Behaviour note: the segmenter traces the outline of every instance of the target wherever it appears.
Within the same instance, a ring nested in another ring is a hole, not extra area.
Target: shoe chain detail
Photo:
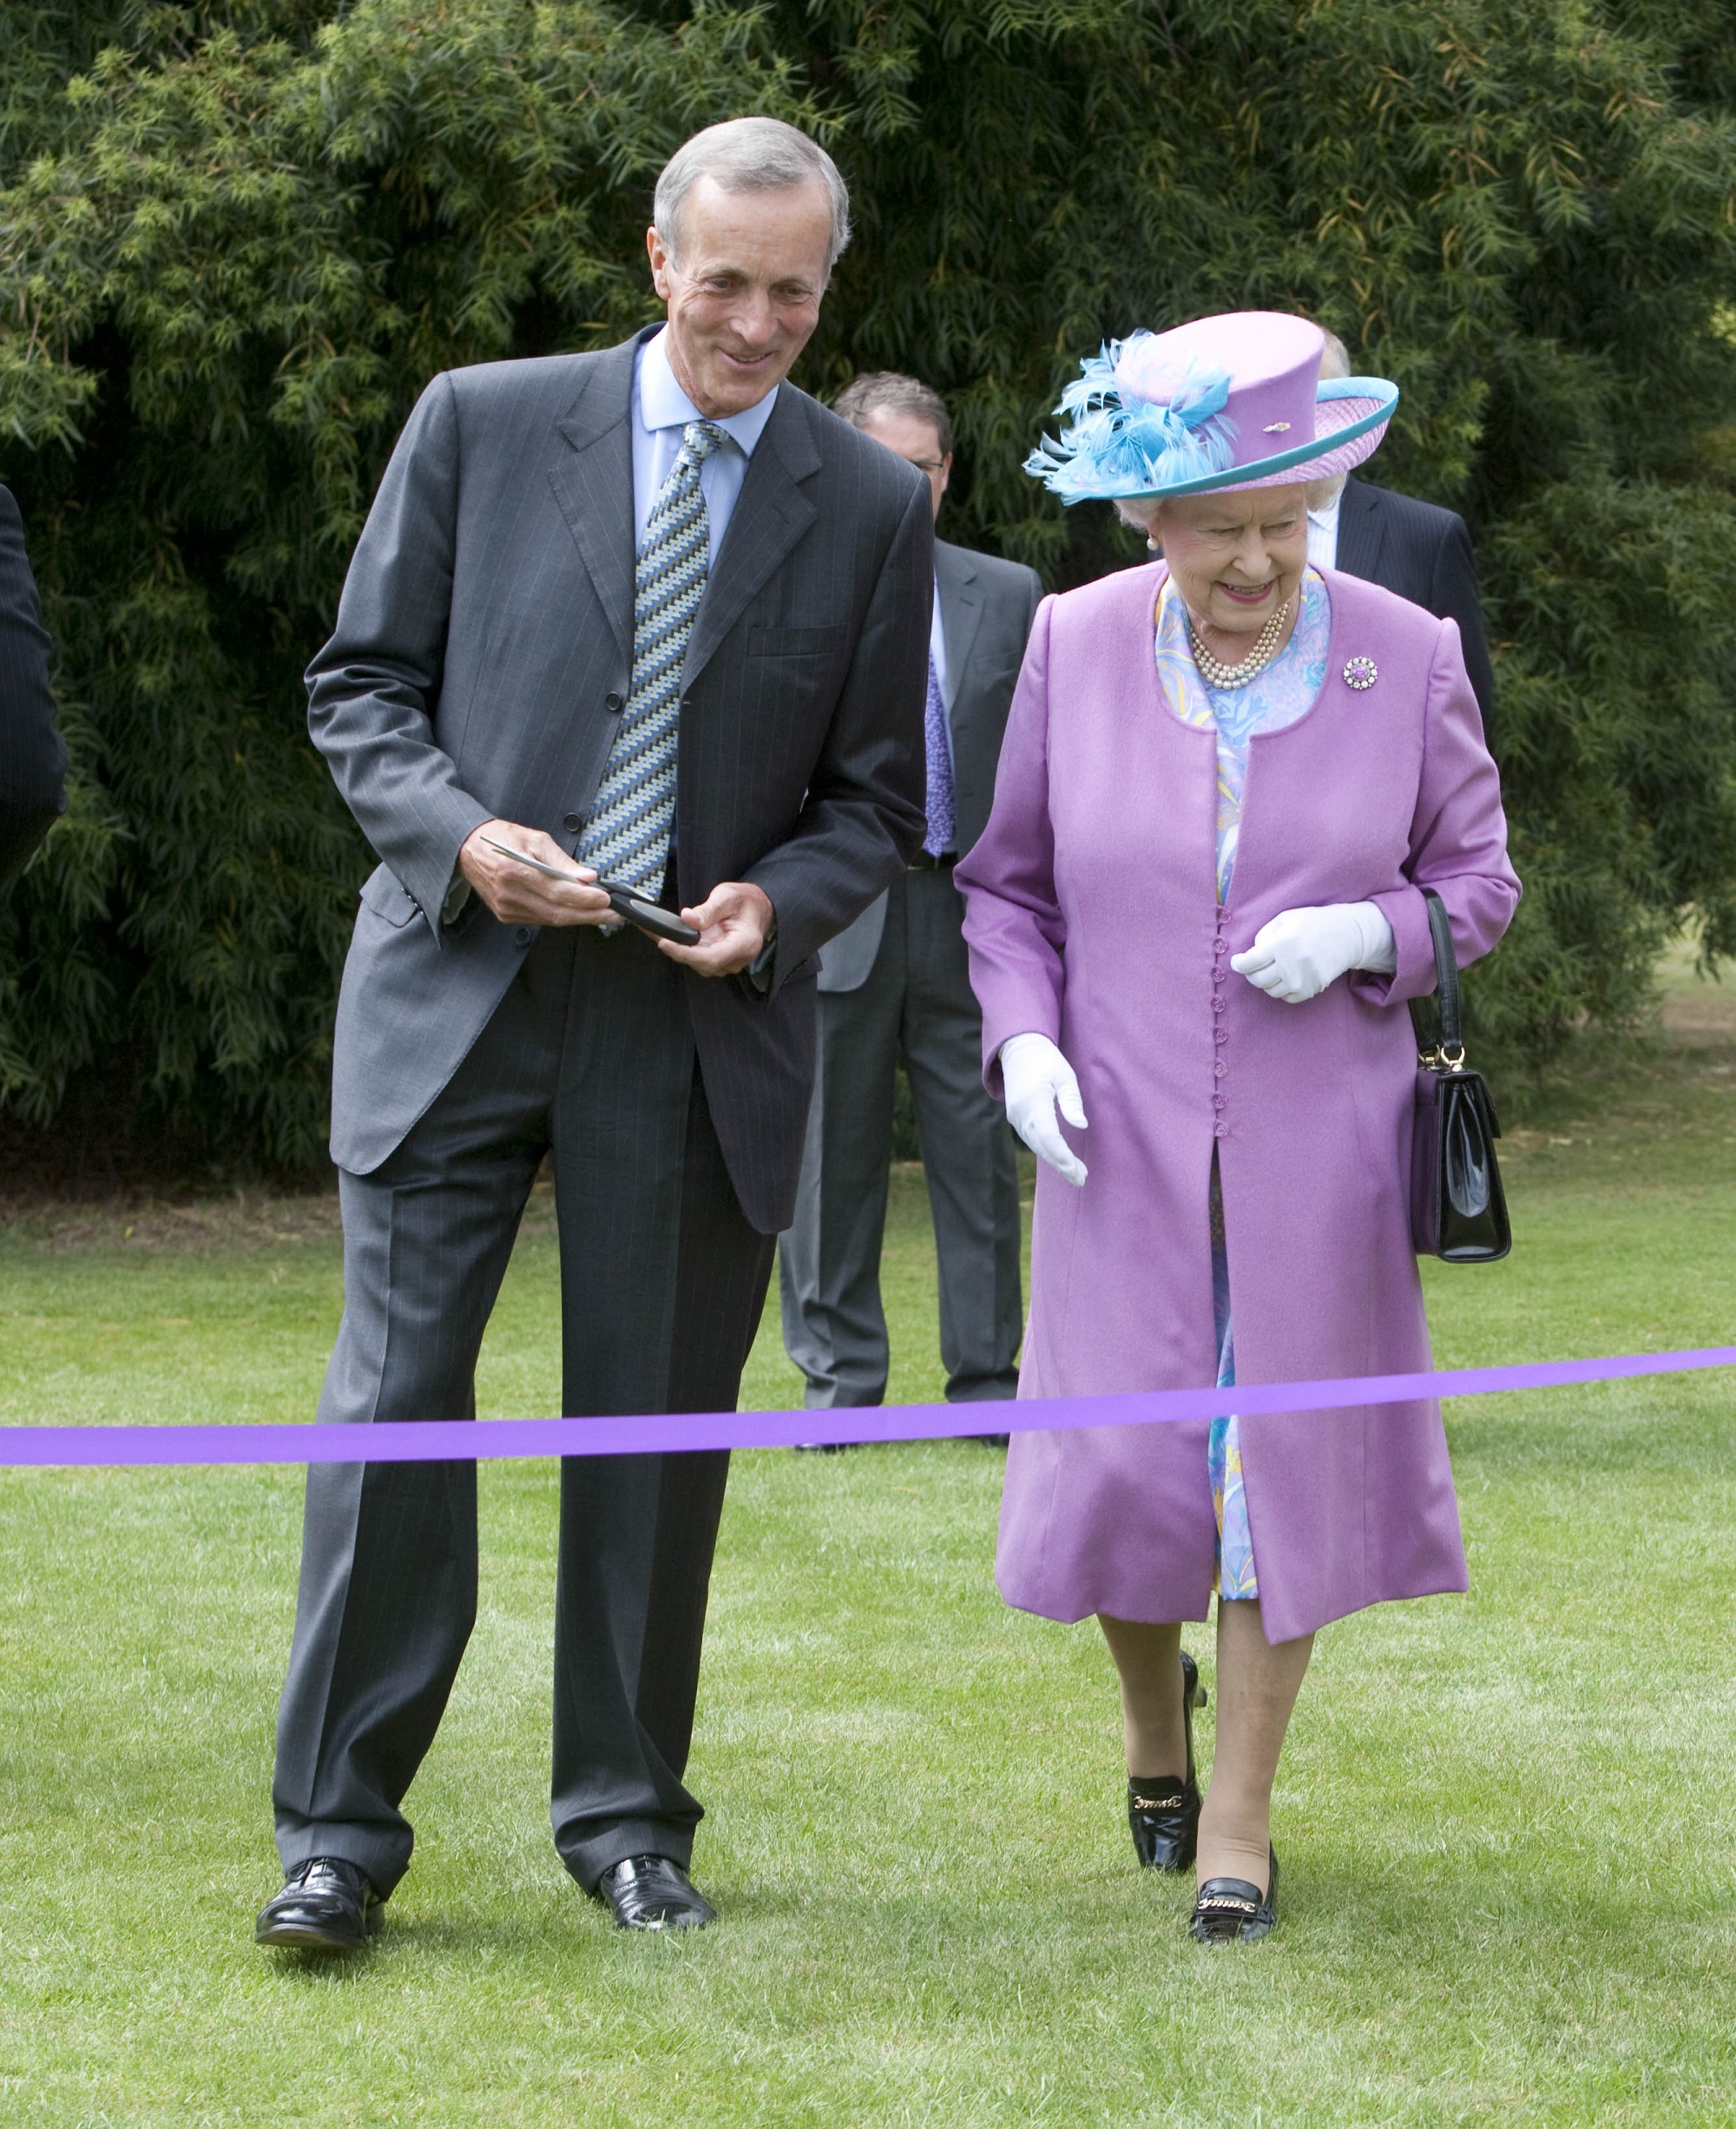
[[[1269,1848],[1270,1869],[1268,1885],[1264,1896],[1255,1884],[1236,1878],[1207,1879],[1200,1888],[1187,1934],[1196,1942],[1207,1944],[1257,1942],[1269,1934],[1276,1923],[1278,1862],[1274,1848]]]

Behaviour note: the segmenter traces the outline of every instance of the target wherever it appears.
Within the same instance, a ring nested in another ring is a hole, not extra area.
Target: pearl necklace
[[[1276,611],[1259,635],[1245,657],[1234,666],[1225,665],[1205,647],[1195,628],[1191,611],[1187,614],[1190,647],[1197,667],[1208,687],[1232,691],[1249,685],[1272,661],[1290,611],[1290,600],[1285,601]]]

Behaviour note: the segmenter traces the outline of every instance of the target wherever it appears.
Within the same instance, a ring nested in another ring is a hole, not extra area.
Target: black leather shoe
[[[1193,1712],[1207,1703],[1194,1660],[1185,1650],[1180,1653],[1186,1738],[1186,1772],[1184,1777],[1129,1778],[1128,1794],[1128,1822],[1141,1866],[1177,1874],[1191,1868],[1195,1859],[1201,1799],[1196,1776],[1192,1726]]]
[[[1200,1885],[1189,1928],[1189,1935],[1197,1942],[1207,1944],[1256,1941],[1268,1935],[1275,1924],[1279,1864],[1274,1848],[1269,1848],[1269,1884],[1263,1896],[1258,1887],[1248,1882],[1232,1878],[1212,1878]]]
[[[686,1869],[671,1859],[650,1853],[627,1858],[603,1873],[593,1896],[612,1906],[617,1927],[649,1931],[702,1928],[715,1919],[715,1910],[691,1883]]]
[[[256,1943],[293,1948],[317,1953],[345,1953],[359,1948],[382,1926],[384,1902],[368,1878],[357,1866],[342,1858],[314,1857],[289,1872],[284,1889],[267,1903],[256,1920]]]

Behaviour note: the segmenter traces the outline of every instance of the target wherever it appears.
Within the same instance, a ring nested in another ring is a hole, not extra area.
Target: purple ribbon
[[[0,1465],[121,1466],[401,1462],[713,1450],[827,1442],[878,1442],[949,1437],[969,1432],[1046,1430],[1194,1421],[1215,1417],[1226,1401],[1221,1387],[999,1402],[976,1408],[934,1404],[751,1413],[372,1423],[9,1427],[0,1429]],[[1736,1365],[1736,1345],[1674,1352],[1259,1385],[1238,1383],[1233,1399],[1238,1415],[1285,1413],[1529,1390]]]

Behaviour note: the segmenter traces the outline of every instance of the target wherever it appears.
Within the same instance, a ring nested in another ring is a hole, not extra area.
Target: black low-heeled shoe
[[[1200,1884],[1188,1932],[1193,1940],[1207,1944],[1257,1941],[1268,1935],[1275,1924],[1279,1864],[1274,1848],[1269,1848],[1269,1884],[1264,1895],[1250,1882],[1230,1878],[1213,1878]]]
[[[1184,1689],[1184,1722],[1186,1736],[1186,1774],[1181,1779],[1170,1776],[1145,1779],[1129,1778],[1128,1791],[1128,1821],[1140,1866],[1176,1874],[1191,1868],[1195,1859],[1201,1800],[1196,1777],[1192,1726],[1193,1712],[1207,1704],[1194,1659],[1184,1649],[1180,1655]]]

